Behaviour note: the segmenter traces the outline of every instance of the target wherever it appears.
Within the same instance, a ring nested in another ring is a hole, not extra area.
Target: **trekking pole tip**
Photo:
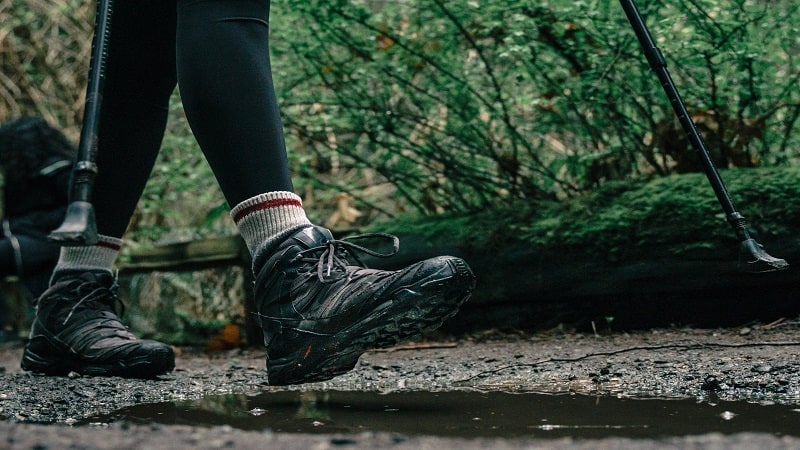
[[[95,244],[98,239],[98,235],[96,226],[94,209],[92,204],[88,202],[78,201],[73,201],[68,206],[64,220],[60,227],[52,231],[48,236],[49,241],[65,246],[86,246]]]
[[[763,246],[753,239],[747,239],[742,242],[740,247],[739,270],[751,273],[759,273],[768,272],[786,269],[789,265],[785,260],[771,256],[764,250]]]

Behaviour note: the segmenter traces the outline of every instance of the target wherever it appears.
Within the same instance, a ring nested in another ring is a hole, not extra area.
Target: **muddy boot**
[[[36,312],[29,339],[24,351],[21,365],[24,370],[52,375],[63,375],[72,372],[88,375],[148,378],[171,371],[174,367],[174,354],[170,346],[156,341],[138,339],[121,323],[115,311],[115,306],[123,304],[117,294],[117,285],[114,276],[107,272],[99,271],[65,275],[56,281],[37,301]]]
[[[255,298],[259,324],[263,330],[269,385],[284,385],[326,380],[352,369],[362,353],[369,349],[390,347],[400,341],[418,336],[424,331],[438,328],[443,321],[456,313],[460,305],[468,299],[475,285],[474,275],[463,260],[453,257],[432,258],[397,271],[375,270],[352,264],[347,260],[356,250],[375,256],[392,256],[379,254],[352,243],[353,238],[336,241],[327,229],[311,226],[296,232],[274,249],[257,275],[255,285]],[[376,236],[392,239],[397,247],[397,237],[381,234]]]

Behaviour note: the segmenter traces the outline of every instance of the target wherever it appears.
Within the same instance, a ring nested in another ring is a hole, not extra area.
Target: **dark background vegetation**
[[[276,0],[272,8],[272,51],[277,85],[297,187],[321,222],[333,213],[338,193],[349,194],[362,222],[406,212],[423,214],[468,213],[506,205],[577,197],[609,181],[647,179],[678,172],[698,171],[697,164],[618,4],[610,1],[338,1]],[[791,1],[726,0],[718,1],[685,0],[638,2],[668,61],[671,72],[720,167],[785,167],[797,163],[799,103],[800,5]],[[91,36],[93,2],[54,0],[1,0],[0,5],[0,121],[21,114],[42,115],[77,139]],[[129,234],[137,240],[157,239],[173,233],[229,232],[215,220],[225,205],[185,123],[176,93],[171,123],[159,162]]]
[[[510,235],[534,246],[548,246],[548,240],[614,261],[641,243],[672,245],[679,252],[715,247],[713,242],[734,243],[683,133],[618,3],[614,1],[273,0],[271,22],[273,67],[296,187],[313,221],[343,230],[382,226],[398,232],[416,225],[425,233],[494,245],[508,243]],[[800,116],[800,4],[792,0],[639,0],[639,6],[667,60],[672,74],[725,179],[762,235],[789,234],[800,214],[795,214]],[[0,0],[0,122],[21,114],[41,115],[78,140],[95,4],[76,0]],[[176,91],[163,150],[128,232],[131,246],[234,233],[226,205],[186,123]]]

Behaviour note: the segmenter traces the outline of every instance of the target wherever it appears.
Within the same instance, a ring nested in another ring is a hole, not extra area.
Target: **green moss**
[[[519,202],[468,216],[405,216],[386,223],[374,224],[371,229],[400,234],[419,234],[432,241],[452,241],[479,247],[522,244],[544,251],[556,249],[603,255],[612,261],[659,247],[669,254],[712,250],[731,247],[736,238],[705,175],[699,173],[677,175],[641,182],[609,184],[580,197],[561,202],[535,203]],[[725,170],[720,172],[738,208],[759,238],[778,239],[793,235],[800,225],[800,170],[794,168]]]

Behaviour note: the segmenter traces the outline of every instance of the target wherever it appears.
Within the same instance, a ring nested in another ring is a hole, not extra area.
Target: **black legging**
[[[169,99],[177,83],[190,126],[218,181],[228,203],[233,206],[246,199],[264,192],[293,190],[289,173],[282,126],[272,81],[268,47],[269,0],[116,0],[114,6],[99,136],[97,161],[100,171],[95,184],[94,201],[99,233],[120,238],[125,231],[150,174],[162,141],[167,119]]]
[[[57,244],[50,242],[43,238],[37,238],[19,234],[16,234],[16,238],[19,248],[22,267],[19,267],[17,263],[17,256],[11,240],[5,237],[0,237],[0,277],[15,275],[25,277],[33,274],[42,273],[49,274],[57,262],[60,248]]]
[[[60,247],[56,244],[49,242],[43,238],[38,238],[17,234],[16,236],[20,252],[22,267],[18,267],[17,256],[15,252],[15,246],[9,238],[0,237],[0,277],[15,275],[19,276],[31,299],[37,298],[47,287],[50,275],[58,259]],[[2,292],[0,290],[0,329],[12,324],[9,309]]]

